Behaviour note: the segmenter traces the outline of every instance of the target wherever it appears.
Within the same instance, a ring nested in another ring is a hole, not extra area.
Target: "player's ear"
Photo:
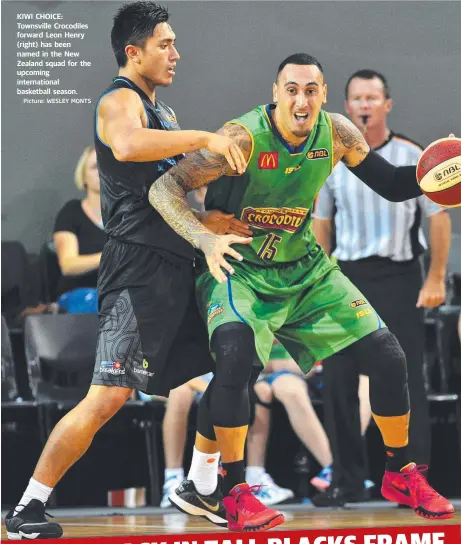
[[[390,113],[392,109],[393,105],[392,99],[390,98],[388,99],[386,99],[385,105],[385,109],[386,113]]]
[[[139,48],[135,46],[130,44],[125,47],[125,52],[127,56],[127,58],[133,62],[138,64],[140,63]]]
[[[277,84],[275,81],[273,84],[273,103],[276,104],[278,100],[277,88]]]
[[[324,84],[324,93],[323,102],[321,103],[326,104],[327,102],[327,90],[328,92],[327,84]]]

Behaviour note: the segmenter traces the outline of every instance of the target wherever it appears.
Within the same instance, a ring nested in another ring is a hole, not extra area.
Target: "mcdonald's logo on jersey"
[[[272,170],[278,168],[278,152],[263,152],[259,154],[258,163],[258,169],[268,169]]]

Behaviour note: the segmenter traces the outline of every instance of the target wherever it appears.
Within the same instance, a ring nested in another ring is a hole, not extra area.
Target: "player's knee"
[[[307,394],[306,386],[303,380],[296,376],[288,374],[285,374],[280,376],[273,382],[272,387],[274,395],[279,401],[283,403],[290,402],[298,404],[304,400]]]
[[[189,410],[194,398],[195,392],[190,388],[188,384],[184,384],[170,391],[167,405],[167,409],[172,410],[185,410]]]
[[[387,329],[376,331],[367,337],[368,342],[365,344],[368,354],[367,358],[369,362],[370,376],[371,379],[381,376],[388,376],[391,374],[401,381],[407,381],[407,369],[405,353],[396,337]]]
[[[273,394],[271,386],[265,381],[261,381],[256,384],[254,388],[256,394],[259,401],[263,403],[268,404],[273,400]]]
[[[253,368],[256,357],[255,343],[253,330],[247,325],[242,323],[230,323],[219,326],[214,332],[211,341],[211,346],[216,358],[216,370],[215,374],[216,386],[237,389],[242,389],[247,387],[253,373],[257,373],[257,367]]]
[[[373,412],[379,415],[396,415],[393,413],[405,414],[409,409],[409,401],[407,379],[406,357],[397,339],[387,328],[375,332],[367,337],[362,345],[362,355],[367,356],[370,382],[370,399]]]
[[[128,388],[113,386],[102,386],[92,385],[87,395],[86,399],[90,400],[89,406],[96,417],[104,421],[108,420],[111,417],[121,408],[132,394],[132,389]]]

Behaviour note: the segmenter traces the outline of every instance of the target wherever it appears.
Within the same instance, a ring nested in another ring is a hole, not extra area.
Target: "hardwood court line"
[[[121,523],[83,523],[85,522],[79,523],[65,523],[59,523],[63,527],[93,527],[130,528],[137,529],[141,528],[152,529],[163,529],[167,526],[165,524],[155,525],[144,525],[136,523],[123,524]],[[209,532],[211,528],[213,532],[221,530],[219,526],[208,525],[206,526],[195,526],[191,529],[199,531]],[[184,529],[184,527],[178,525],[178,529]],[[225,527],[224,530],[228,530]]]

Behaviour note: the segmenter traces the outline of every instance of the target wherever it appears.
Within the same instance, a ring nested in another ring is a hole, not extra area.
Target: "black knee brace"
[[[372,412],[377,415],[386,417],[406,414],[410,408],[407,378],[406,357],[396,337],[386,328],[378,330],[355,343],[351,348],[351,355],[360,358],[369,370],[370,386],[370,400]]]
[[[211,345],[216,361],[216,371],[212,390],[210,394],[210,407],[214,425],[221,427],[237,427],[248,425],[250,416],[249,387],[253,388],[261,367],[256,355],[255,343],[253,330],[247,325],[242,323],[230,323],[218,327],[212,336]]]
[[[214,389],[216,380],[216,375],[211,381],[201,399],[199,405],[197,415],[197,430],[201,435],[210,440],[216,440],[214,429],[214,420],[211,409],[211,401],[212,393]],[[256,400],[256,395],[254,392],[254,386],[263,367],[257,358],[254,358],[252,363],[250,375],[248,382],[248,393],[250,408],[249,424],[251,425],[254,420],[254,407]],[[255,349],[254,351],[254,357],[256,354]],[[251,360],[251,355],[248,359]]]

